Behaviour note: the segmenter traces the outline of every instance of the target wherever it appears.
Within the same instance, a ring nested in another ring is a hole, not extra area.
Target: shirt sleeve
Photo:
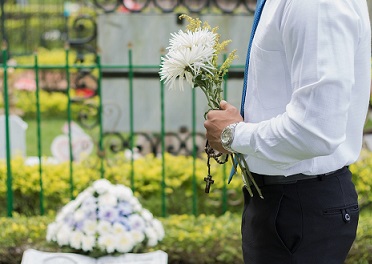
[[[348,1],[306,0],[302,1],[288,1],[287,5],[283,12],[280,29],[283,44],[286,61],[290,76],[293,93],[284,113],[272,119],[257,123],[240,123],[236,128],[235,137],[232,148],[238,152],[269,161],[275,166],[282,169],[287,169],[300,161],[320,156],[330,155],[345,141],[350,99],[354,82],[354,54],[359,42],[360,27],[357,14]]]

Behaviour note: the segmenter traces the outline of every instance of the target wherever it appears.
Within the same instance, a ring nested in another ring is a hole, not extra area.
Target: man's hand
[[[207,115],[206,114],[207,119],[204,123],[204,127],[206,128],[206,136],[212,148],[220,152],[225,153],[229,153],[221,145],[220,137],[223,129],[230,124],[239,122],[243,121],[243,119],[239,112],[237,108],[226,102],[223,99],[220,103],[221,110],[213,110],[209,111]]]

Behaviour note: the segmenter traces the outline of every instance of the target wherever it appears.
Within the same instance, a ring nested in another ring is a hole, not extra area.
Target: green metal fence
[[[74,185],[74,160],[72,152],[72,140],[71,125],[72,117],[71,106],[72,100],[70,90],[71,89],[70,76],[71,70],[84,68],[98,71],[98,89],[97,93],[98,97],[99,127],[98,152],[103,154],[104,150],[103,142],[104,134],[103,128],[102,81],[103,70],[112,69],[121,69],[128,72],[129,93],[128,97],[130,122],[129,123],[129,129],[130,133],[129,148],[133,150],[134,144],[134,117],[133,113],[134,105],[133,95],[134,83],[134,74],[137,69],[146,69],[159,70],[159,65],[135,65],[132,60],[132,50],[128,49],[128,56],[129,60],[127,65],[103,65],[98,54],[96,64],[89,65],[73,64],[69,64],[69,49],[65,48],[65,63],[60,65],[40,65],[38,61],[38,55],[34,53],[34,63],[30,65],[22,65],[10,66],[16,69],[27,69],[35,72],[36,92],[35,90],[36,104],[37,142],[39,166],[40,212],[42,215],[45,213],[44,204],[42,145],[42,138],[40,102],[40,88],[39,71],[44,70],[52,70],[57,69],[65,71],[67,86],[66,97],[67,95],[67,115],[69,151],[69,172],[70,198],[73,199]],[[12,155],[10,145],[11,136],[9,125],[9,99],[8,95],[9,91],[8,74],[9,65],[7,63],[8,51],[4,44],[2,50],[3,63],[0,67],[3,69],[3,88],[4,100],[6,147],[6,186],[7,214],[10,218],[13,214],[13,181],[11,161]],[[161,124],[160,139],[162,168],[161,173],[161,209],[163,217],[167,215],[167,198],[165,190],[167,185],[165,151],[165,129],[164,84],[159,81],[160,112],[159,121]],[[196,109],[195,104],[196,98],[195,91],[193,88],[192,99],[192,146],[193,167],[192,184],[193,191],[192,200],[192,214],[198,215],[197,186],[196,171],[197,150],[196,145]],[[227,211],[227,187],[226,189],[227,168],[223,168],[224,172],[223,180],[225,184],[221,196],[223,212]],[[131,162],[131,187],[134,191],[136,187],[134,182],[135,174],[134,159],[132,155]],[[101,178],[105,178],[105,171],[104,158],[99,155],[100,159],[100,172]],[[227,89],[227,78],[224,83],[225,98]],[[235,68],[241,68],[244,66],[235,66]]]

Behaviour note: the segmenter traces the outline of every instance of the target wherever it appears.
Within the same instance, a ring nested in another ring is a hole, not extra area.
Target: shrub
[[[195,263],[199,264],[208,263],[242,263],[240,227],[240,216],[228,213],[220,217],[200,215],[199,217],[184,215],[176,215],[160,219],[166,231],[166,235],[163,241],[152,250],[162,250],[168,253],[169,263]],[[0,218],[0,227],[2,231],[0,237],[0,264],[7,264],[20,263],[23,251],[29,248],[45,251],[56,252],[78,252],[66,247],[59,248],[55,243],[48,243],[45,239],[47,225],[53,221],[53,216],[37,217],[26,217],[17,215],[12,218]]]
[[[355,184],[358,191],[359,204],[362,210],[368,207],[372,204],[372,153],[368,151],[363,150],[360,159],[355,163],[350,166],[350,169],[353,174],[353,181]]]
[[[67,111],[68,99],[65,88],[59,88],[61,92],[48,92],[40,89],[40,111],[43,118],[63,118],[67,119]],[[36,92],[30,91],[17,90],[11,85],[26,72],[23,70],[17,69],[8,77],[14,81],[8,81],[8,88],[12,97],[11,101],[14,101],[14,106],[21,111],[25,118],[34,118],[36,115]],[[38,64],[58,67],[58,69],[39,70],[39,84],[41,83],[43,74],[46,72],[58,72],[63,80],[65,79],[66,71],[65,67],[66,59],[66,53],[64,49],[59,49],[49,50],[42,48],[38,48]],[[30,66],[34,65],[34,55],[27,56],[20,56],[13,58],[17,61],[17,65]],[[73,88],[75,87],[74,80],[76,77],[77,69],[70,68],[70,94],[71,98],[74,98],[76,94]],[[78,117],[78,113],[81,109],[82,105],[81,103],[72,103],[71,107],[72,114],[75,121]],[[93,54],[86,55],[84,64],[88,65],[92,65],[95,63]],[[75,51],[70,51],[68,58],[69,65],[72,65],[77,55]],[[33,70],[27,70],[26,74],[27,78],[33,78],[34,74]],[[98,98],[93,98],[88,101],[93,102],[98,105]],[[0,108],[4,108],[3,98],[0,98]],[[97,70],[93,70],[92,74],[97,76]]]
[[[208,214],[221,214],[226,209],[235,212],[241,212],[242,204],[241,180],[237,175],[230,185],[226,185],[225,178],[229,168],[212,163],[212,173],[215,181],[210,194],[204,194],[205,185],[203,179],[206,175],[206,167],[204,158],[195,160],[195,179],[193,179],[193,161],[192,157],[166,155],[165,162],[165,185],[164,193],[166,197],[165,201],[168,214],[185,214],[193,212],[193,206],[196,202],[198,212]],[[136,195],[144,206],[158,216],[162,215],[162,159],[149,155],[133,162],[133,182]],[[39,214],[40,178],[38,166],[26,166],[23,160],[19,158],[12,161],[12,187],[14,194],[14,210],[22,214],[31,215]],[[70,200],[70,190],[71,182],[69,170],[69,163],[51,164],[43,162],[42,174],[44,203],[46,211],[56,211]],[[370,189],[372,185],[372,175],[371,171],[372,161],[368,152],[367,156],[351,166],[354,181],[358,190],[360,204],[363,211],[372,200],[372,195]],[[80,163],[73,163],[73,176],[72,180],[74,197],[83,190],[95,180],[100,178],[100,159],[92,157]],[[122,184],[131,187],[132,169],[131,161],[127,160],[120,154],[104,162],[105,178],[115,184]],[[6,207],[6,185],[0,185],[0,206]],[[0,181],[6,182],[6,162],[0,162]],[[227,206],[223,208],[224,191],[227,196]]]
[[[185,215],[173,215],[167,218],[160,219],[164,226],[166,233],[164,240],[153,250],[162,250],[168,253],[169,264],[187,264],[224,263],[235,264],[242,263],[240,224],[241,218],[239,214],[226,213],[225,215],[217,217],[201,215],[197,217]],[[53,221],[53,216],[33,217],[28,217],[16,215],[12,218],[0,218],[0,228],[2,231],[0,234],[0,264],[11,264],[20,263],[23,251],[29,248],[33,248],[38,250],[54,252],[75,252],[70,249],[65,247],[60,248],[53,243],[46,242],[45,238],[47,224]],[[372,218],[368,215],[362,215],[360,221],[357,238],[351,250],[347,259],[346,264],[367,264],[372,262],[371,248],[372,242]]]
[[[371,212],[362,212],[359,222],[357,233],[357,238],[352,247],[350,251],[347,259],[345,264],[367,264],[372,263],[372,253],[371,255],[372,249],[372,216]]]
[[[212,187],[210,194],[204,194],[205,185],[203,179],[206,175],[206,165],[203,159],[196,159],[195,186],[196,193],[193,197],[193,161],[192,157],[178,156],[178,157],[167,154],[165,160],[166,186],[165,190],[167,210],[169,214],[183,214],[192,212],[193,199],[197,199],[198,211],[204,213],[222,214],[223,210],[222,205],[222,193],[226,183],[223,179],[223,167],[215,164],[212,169],[212,173],[216,182]],[[136,195],[145,208],[147,208],[156,215],[162,215],[162,174],[162,159],[149,155],[143,158],[134,161],[134,186]],[[39,205],[40,179],[38,166],[27,166],[21,158],[12,160],[12,187],[14,195],[14,211],[28,215],[39,214]],[[70,182],[69,163],[51,164],[43,162],[42,175],[44,202],[46,211],[56,211],[70,200]],[[96,158],[91,158],[83,162],[73,164],[73,195],[75,196],[95,180],[100,178],[100,160]],[[111,159],[105,162],[105,178],[114,184],[122,184],[130,187],[132,171],[131,162],[117,155],[116,159]],[[237,176],[227,187],[227,192],[230,196],[229,202],[233,202],[238,206],[230,206],[229,210],[241,212],[242,195],[241,190],[241,179]],[[0,206],[6,207],[6,185],[0,185]],[[5,162],[0,162],[0,181],[6,182],[6,166]]]

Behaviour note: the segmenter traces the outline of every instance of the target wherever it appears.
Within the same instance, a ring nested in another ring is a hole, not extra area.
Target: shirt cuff
[[[255,149],[253,149],[250,143],[254,132],[257,130],[258,126],[259,125],[255,123],[251,123],[239,122],[235,129],[234,139],[231,145],[231,147],[234,151],[247,155],[251,154],[255,152]]]

